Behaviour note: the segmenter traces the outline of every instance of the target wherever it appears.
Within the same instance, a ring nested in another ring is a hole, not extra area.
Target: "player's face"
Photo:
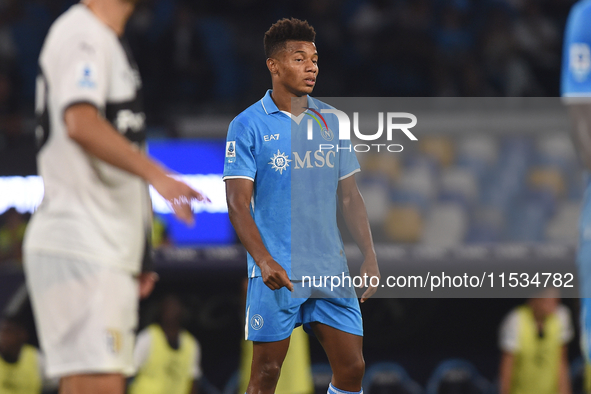
[[[277,77],[276,81],[297,98],[312,93],[318,73],[318,55],[314,43],[302,41],[288,41],[284,50],[280,51],[277,57]]]

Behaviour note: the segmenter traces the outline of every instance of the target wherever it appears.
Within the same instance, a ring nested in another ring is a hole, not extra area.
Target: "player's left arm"
[[[360,193],[356,183],[355,176],[351,175],[339,181],[337,192],[339,198],[339,202],[347,227],[361,251],[364,257],[364,261],[361,267],[361,276],[367,275],[369,277],[375,276],[380,278],[380,274],[366,209],[363,198]],[[377,287],[369,286],[360,299],[362,303],[373,295],[377,291]]]

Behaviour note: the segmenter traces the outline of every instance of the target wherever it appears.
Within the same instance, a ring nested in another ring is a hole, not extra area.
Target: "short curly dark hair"
[[[264,35],[264,47],[267,58],[271,57],[279,50],[284,48],[286,42],[291,40],[296,41],[314,42],[316,33],[313,27],[309,25],[307,21],[304,21],[294,18],[289,19],[285,18],[274,23]]]

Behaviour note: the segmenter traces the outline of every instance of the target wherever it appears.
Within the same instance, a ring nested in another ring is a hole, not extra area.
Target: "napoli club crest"
[[[256,315],[253,315],[250,321],[251,327],[255,330],[260,330],[263,326],[264,322],[262,316],[258,314],[254,314]]]

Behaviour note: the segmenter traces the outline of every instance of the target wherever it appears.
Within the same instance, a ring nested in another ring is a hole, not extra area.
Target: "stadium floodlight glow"
[[[42,201],[44,192],[43,179],[39,176],[13,176],[9,177],[0,177],[0,215],[13,207],[20,213],[33,213]],[[195,201],[192,204],[192,210],[196,213],[202,212],[215,213],[227,213],[227,208],[225,196],[225,186],[221,174],[189,174],[175,176],[175,178],[182,180],[189,185],[205,194],[211,201],[211,203],[203,203]],[[161,214],[171,214],[172,210],[168,203],[150,185],[150,192],[154,212]]]
[[[44,189],[42,178],[38,176],[28,176],[24,177],[18,176],[11,176],[9,177],[0,177],[0,214],[14,207],[20,213],[33,213],[37,208],[41,202],[43,197]]]

